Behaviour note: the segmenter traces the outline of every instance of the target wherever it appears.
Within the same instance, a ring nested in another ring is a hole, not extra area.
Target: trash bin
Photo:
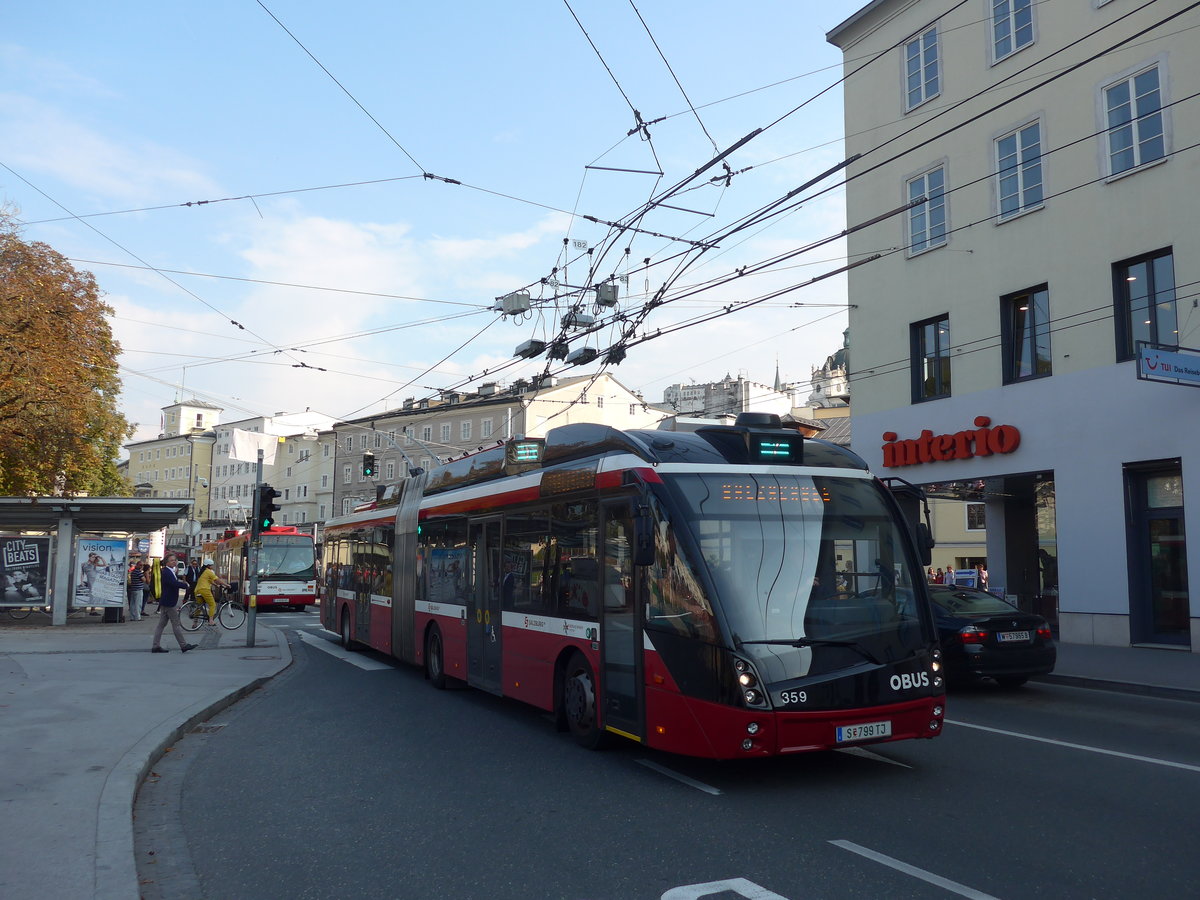
[[[124,610],[120,607],[105,607],[104,612],[104,623],[120,623],[125,621]]]

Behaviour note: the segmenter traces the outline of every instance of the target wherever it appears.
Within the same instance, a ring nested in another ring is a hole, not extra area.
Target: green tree
[[[116,359],[120,349],[106,317],[113,309],[103,302],[93,275],[77,270],[48,244],[24,242],[11,216],[0,210],[0,495],[130,495],[131,487],[117,469],[119,449],[134,429],[116,407],[120,387]]]

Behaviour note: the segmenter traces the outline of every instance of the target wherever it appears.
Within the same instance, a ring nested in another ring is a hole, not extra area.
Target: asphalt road
[[[1200,718],[1195,704],[1036,684],[1012,693],[984,688],[952,693],[943,737],[754,763],[718,763],[663,756],[627,742],[599,754],[579,749],[539,711],[472,690],[435,691],[417,670],[384,662],[365,670],[338,657],[334,645],[310,637],[293,645],[296,662],[284,675],[172,749],[144,788],[137,804],[139,868],[146,900],[189,898],[589,898],[787,898],[1120,898],[1194,895],[1200,872],[1195,830],[1200,802]],[[359,664],[379,661],[373,654],[352,654]]]

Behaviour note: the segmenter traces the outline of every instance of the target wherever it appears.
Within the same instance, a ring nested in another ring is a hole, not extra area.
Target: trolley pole
[[[257,452],[255,488],[253,501],[251,535],[248,557],[249,575],[248,611],[246,647],[255,647],[256,609],[257,603],[260,538],[260,501],[263,476],[264,450],[260,447]]]

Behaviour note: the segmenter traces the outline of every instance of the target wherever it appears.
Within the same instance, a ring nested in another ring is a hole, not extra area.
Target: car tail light
[[[973,625],[969,625],[961,629],[959,633],[959,638],[963,644],[983,644],[988,636],[988,632]]]
[[[1051,629],[1047,626],[1042,626],[1037,629],[1036,633],[1038,638],[1048,641],[1052,639],[1052,634]]]

